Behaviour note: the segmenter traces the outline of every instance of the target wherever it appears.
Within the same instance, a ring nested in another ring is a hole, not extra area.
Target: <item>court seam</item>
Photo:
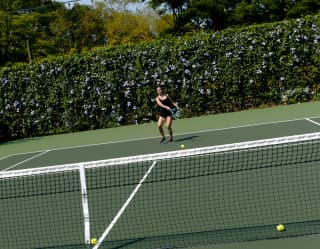
[[[112,144],[120,143],[137,141],[141,140],[145,140],[158,138],[161,136],[154,136],[152,137],[138,138],[134,139],[126,140],[113,141],[102,143],[83,145],[58,148],[36,151],[26,152],[8,155],[2,158],[0,158],[0,161],[12,156],[22,155],[26,154],[47,152],[63,150],[72,149],[82,148],[89,147]],[[297,119],[278,121],[269,122],[252,124],[246,125],[229,127],[223,128],[211,129],[199,131],[180,133],[175,134],[175,136],[187,135],[192,134],[210,132],[217,131],[230,130],[239,128],[243,128],[256,126],[272,124],[284,123],[288,122],[301,121],[309,119],[320,118],[320,115],[315,117],[301,118]]]

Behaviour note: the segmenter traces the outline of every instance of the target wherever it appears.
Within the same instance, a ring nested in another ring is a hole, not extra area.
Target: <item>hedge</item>
[[[157,109],[154,100],[156,93],[155,89],[157,85],[165,85],[167,90],[183,109],[186,117],[208,114],[234,111],[265,106],[311,101],[319,98],[320,60],[320,15],[275,23],[251,26],[239,29],[227,29],[219,32],[209,33],[202,32],[181,37],[173,37],[136,45],[130,45],[99,49],[87,54],[54,58],[32,64],[24,64],[3,69],[0,73],[0,135],[0,140],[21,137],[29,137],[110,127],[148,122],[157,118]]]

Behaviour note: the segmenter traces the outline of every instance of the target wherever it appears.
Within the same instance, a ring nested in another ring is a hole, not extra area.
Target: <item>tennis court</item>
[[[263,141],[281,137],[297,137],[320,132],[319,102],[180,120],[174,122],[175,142],[171,144],[160,144],[155,123],[144,125],[31,139],[1,144],[0,159],[0,169],[4,175],[19,170],[54,168],[58,165],[70,164],[70,168],[84,161],[89,166],[84,172],[86,194],[80,193],[84,188],[78,169],[52,173],[0,179],[0,189],[1,230],[0,243],[6,248],[88,248],[82,244],[89,238],[95,237],[99,239],[107,230],[106,238],[99,248],[173,248],[211,245],[203,248],[268,248],[272,247],[293,248],[303,242],[305,248],[313,248],[320,240],[314,237],[264,241],[264,239],[317,234],[320,230],[320,199],[316,199],[320,189],[318,164],[320,157],[317,148],[318,141],[301,145],[259,147],[239,153],[238,149],[216,154],[206,153],[195,156],[189,152],[212,146],[219,149],[228,144],[240,144],[246,146],[252,141]],[[97,167],[93,161],[127,157],[141,157],[146,159],[138,162],[125,162],[106,167]],[[90,213],[90,230],[83,213],[84,205],[87,201]],[[281,222],[286,224],[286,232],[278,233],[273,226]],[[180,149],[181,144],[185,144],[185,150]],[[230,244],[220,245],[227,242],[239,242]],[[157,155],[150,159],[147,155]]]

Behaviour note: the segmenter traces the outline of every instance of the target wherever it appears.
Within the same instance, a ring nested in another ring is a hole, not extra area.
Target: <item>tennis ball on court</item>
[[[278,224],[276,228],[278,232],[281,232],[285,231],[285,226],[282,224]]]
[[[180,148],[181,147],[182,150],[185,146],[184,144],[181,144]]]
[[[97,243],[97,239],[96,238],[92,238],[91,241],[90,241],[92,245],[96,245]]]

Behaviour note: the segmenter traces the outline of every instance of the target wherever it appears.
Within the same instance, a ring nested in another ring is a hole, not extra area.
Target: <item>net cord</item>
[[[167,152],[143,155],[124,157],[119,158],[95,161],[51,166],[28,169],[0,172],[0,179],[7,178],[45,174],[79,170],[79,165],[83,164],[86,169],[104,167],[119,165],[125,165],[133,163],[148,161],[154,161],[168,159],[172,159],[182,157],[193,156],[212,153],[218,153],[227,152],[235,150],[242,150],[275,145],[280,145],[290,143],[307,142],[320,139],[320,132],[313,133],[275,138],[244,142],[222,145],[189,149],[179,150]]]

